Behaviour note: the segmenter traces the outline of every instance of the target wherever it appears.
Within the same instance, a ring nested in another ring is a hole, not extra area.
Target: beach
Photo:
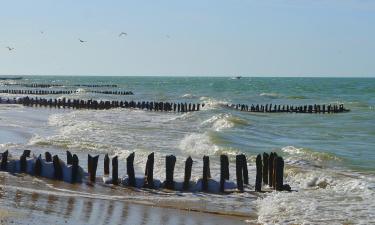
[[[373,139],[375,132],[375,79],[367,78],[258,78],[244,77],[237,79],[226,77],[111,77],[25,76],[23,80],[0,81],[0,90],[13,89],[34,90],[32,87],[10,86],[17,83],[30,84],[59,84],[54,87],[42,88],[48,90],[74,90],[73,94],[44,95],[43,98],[52,98],[141,101],[186,102],[205,104],[199,111],[185,113],[148,111],[139,109],[116,108],[105,110],[73,109],[66,108],[30,107],[14,104],[0,104],[0,152],[7,150],[17,159],[26,148],[36,155],[48,151],[62,159],[66,160],[66,150],[78,155],[80,165],[87,171],[87,154],[99,155],[97,177],[103,176],[103,160],[105,153],[112,157],[119,156],[119,177],[126,176],[126,158],[135,151],[134,165],[136,177],[143,177],[148,154],[155,152],[154,178],[165,181],[165,156],[173,154],[177,157],[174,175],[175,181],[183,181],[185,161],[188,156],[193,158],[192,179],[197,180],[202,177],[203,155],[210,156],[211,175],[214,180],[220,181],[220,154],[226,154],[229,158],[230,180],[236,182],[235,156],[241,153],[247,156],[250,183],[244,192],[228,194],[156,190],[152,191],[118,186],[104,185],[99,178],[95,185],[81,184],[71,184],[23,174],[0,173],[0,223],[31,224],[51,223],[58,224],[284,224],[375,224],[375,143]],[[284,183],[289,184],[293,191],[255,193],[254,189],[256,172],[255,159],[258,154],[272,151],[283,157],[285,162]],[[351,112],[337,114],[257,113],[239,111],[224,106],[228,104],[288,104],[295,105],[318,104],[344,104]],[[114,95],[92,92],[99,91],[132,91],[133,95]],[[26,96],[2,93],[0,98],[16,98]],[[94,84],[109,85],[100,87],[74,86],[80,84]]]

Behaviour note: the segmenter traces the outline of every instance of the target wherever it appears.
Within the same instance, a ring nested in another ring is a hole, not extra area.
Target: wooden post
[[[94,183],[96,180],[96,173],[97,167],[99,156],[100,155],[98,155],[94,157],[92,157],[89,153],[88,155],[88,169],[89,177],[89,181]]]
[[[24,155],[26,157],[30,157],[31,155],[31,150],[24,150],[22,155]]]
[[[186,159],[185,166],[185,173],[184,177],[183,190],[189,190],[190,184],[191,174],[193,161],[191,157],[190,156]]]
[[[67,165],[72,165],[73,163],[73,157],[70,151],[66,151],[67,157]]]
[[[134,165],[133,166],[135,154],[133,151],[127,158],[127,169],[128,181],[128,185],[134,187],[136,187],[136,182],[135,178]]]
[[[263,155],[263,170],[262,172],[263,176],[263,180],[264,184],[268,184],[268,168],[269,156],[268,154],[264,152]]]
[[[247,161],[246,156],[242,154],[241,159],[242,157],[242,164],[243,174],[244,184],[248,185],[249,183],[248,170],[247,165]]]
[[[104,158],[104,175],[107,176],[108,176],[110,172],[109,173],[110,161],[108,154],[106,154]]]
[[[237,189],[242,192],[244,190],[243,183],[243,174],[242,163],[242,159],[241,155],[236,155],[236,173],[237,185]]]
[[[272,186],[275,190],[276,188],[276,163],[277,157],[278,157],[276,153],[274,153],[273,165],[272,178],[272,182],[273,186]]]
[[[174,190],[174,179],[173,181],[174,170],[176,159],[177,158],[173,155],[170,155],[166,156],[166,175],[165,188]]]
[[[112,184],[117,185],[118,185],[118,156],[116,156],[112,158]]]
[[[9,153],[7,149],[6,151],[2,153],[1,169],[1,170],[5,171],[7,170],[8,156]]]
[[[209,156],[204,156],[203,159],[203,172],[202,187],[202,191],[207,191],[208,189],[208,180],[211,176],[210,173]]]
[[[261,192],[262,182],[262,159],[260,154],[259,153],[256,159],[256,176],[255,191],[260,192]]]
[[[225,180],[228,180],[229,178],[229,160],[227,155],[220,155],[220,188],[220,192],[224,192],[225,190],[224,183],[225,185]]]
[[[152,152],[152,153],[148,155],[148,158],[146,164],[145,174],[146,178],[145,181],[146,181],[144,186],[148,188],[154,188],[153,172],[154,166],[154,152]]]
[[[39,155],[39,156],[36,160],[34,168],[34,175],[36,176],[40,176],[42,171],[42,162],[41,155]]]
[[[59,158],[58,157],[57,155],[54,155],[53,158],[54,171],[54,175],[55,179],[60,180],[64,179],[63,178],[63,173]]]
[[[27,166],[26,155],[24,154],[20,156],[20,172],[26,172]]]
[[[71,183],[73,183],[77,182],[78,175],[79,161],[78,157],[75,153],[72,158],[72,166]]]
[[[268,169],[269,167],[268,172],[268,185],[271,187],[273,187],[272,181],[273,173],[273,166],[274,154],[272,151],[270,154],[268,166],[269,166]]]
[[[282,191],[283,189],[283,179],[284,163],[284,159],[283,161],[282,157],[277,157],[276,160],[276,190],[278,191]]]
[[[45,152],[45,158],[46,162],[52,162],[52,156],[49,152]]]

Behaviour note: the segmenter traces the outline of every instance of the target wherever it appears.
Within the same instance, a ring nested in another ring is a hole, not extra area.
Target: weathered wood
[[[186,159],[185,166],[185,172],[184,177],[183,190],[189,190],[190,186],[190,184],[191,174],[193,161],[191,157],[190,156]]]
[[[40,176],[42,172],[42,159],[40,154],[39,157],[36,159],[34,167],[34,175],[36,176]]]
[[[56,155],[54,155],[53,158],[54,174],[54,178],[58,180],[62,180],[63,178],[63,173],[62,166],[61,166],[59,157]]]
[[[276,190],[278,191],[282,191],[283,189],[283,177],[284,165],[284,161],[282,157],[277,157],[276,160],[276,178]]]
[[[204,156],[203,159],[203,172],[202,187],[202,191],[208,191],[208,180],[211,176],[210,171],[209,156]]]
[[[262,182],[262,159],[260,154],[259,153],[256,159],[256,176],[255,191],[260,192],[261,192]]]
[[[135,178],[134,165],[133,166],[135,154],[133,151],[127,158],[127,169],[128,181],[128,185],[134,187],[136,187],[136,182]]]
[[[23,155],[27,158],[31,156],[31,150],[24,150],[22,155]]]
[[[118,156],[116,156],[112,158],[112,184],[117,185],[118,185]]]
[[[268,166],[269,166],[268,169],[269,167],[268,172],[268,185],[271,187],[273,187],[272,180],[273,182],[273,168],[274,154],[272,151],[270,154]]]
[[[26,158],[27,156],[24,154],[20,156],[20,172],[26,172],[27,167],[27,163]]]
[[[2,153],[1,169],[2,171],[6,171],[7,169],[8,159],[8,155],[9,153],[7,149],[6,151]]]
[[[107,176],[109,175],[110,171],[110,160],[108,154],[105,154],[104,161],[104,175]]]
[[[263,153],[263,172],[262,170],[263,178],[263,182],[264,184],[268,184],[268,171],[269,155],[267,153]]]
[[[70,151],[66,151],[67,157],[67,165],[72,165],[73,163],[73,157]]]
[[[225,188],[224,186],[225,182],[225,180],[228,180],[229,178],[229,160],[227,155],[220,155],[220,192],[224,192]]]
[[[272,186],[275,190],[276,188],[276,162],[278,155],[275,153],[274,152],[273,167],[272,178],[272,182],[273,186]]]
[[[176,157],[173,155],[169,155],[167,156],[166,157],[166,175],[165,188],[168,189],[174,189],[174,178],[173,180],[174,173],[174,169],[176,161]]]
[[[246,156],[242,154],[241,156],[242,160],[243,177],[244,183],[244,184],[248,185],[249,183],[248,170],[247,165],[247,161]]]
[[[145,180],[145,184],[144,186],[148,188],[154,188],[153,172],[154,168],[154,152],[152,152],[152,153],[148,155],[148,158],[146,163],[145,174],[146,178]]]
[[[96,173],[97,167],[99,156],[99,155],[92,157],[89,153],[88,155],[88,169],[89,177],[89,181],[94,183],[96,180]]]
[[[52,156],[49,152],[45,152],[45,158],[46,162],[52,162]]]
[[[242,163],[242,159],[241,155],[236,155],[236,173],[237,185],[237,189],[242,192],[244,190],[243,183],[243,172]]]
[[[71,174],[72,172],[71,177],[71,183],[73,183],[77,182],[78,174],[79,164],[79,160],[77,155],[75,153],[72,157],[72,169]]]

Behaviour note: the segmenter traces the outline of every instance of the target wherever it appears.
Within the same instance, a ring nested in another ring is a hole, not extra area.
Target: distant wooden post
[[[144,186],[148,188],[154,188],[153,172],[154,168],[154,152],[152,152],[152,153],[148,155],[148,158],[146,164],[145,174],[146,178],[145,181],[146,181]]]
[[[268,168],[269,156],[268,154],[264,152],[263,155],[263,170],[262,172],[263,176],[263,180],[264,184],[268,184]]]
[[[52,162],[52,156],[49,152],[45,152],[45,158],[46,162]]]
[[[191,157],[190,156],[186,159],[185,166],[185,173],[184,177],[183,190],[189,190],[190,184],[191,174],[193,161]]]
[[[73,157],[70,151],[66,151],[67,157],[67,165],[72,165],[73,163]]]
[[[118,185],[118,156],[116,156],[112,158],[112,184],[117,185]]]
[[[9,153],[7,149],[6,151],[2,153],[1,169],[1,170],[5,171],[7,170],[8,156]]]
[[[237,185],[237,189],[242,192],[244,190],[243,183],[243,174],[242,163],[242,159],[241,155],[236,155],[236,173]]]
[[[261,192],[262,182],[262,158],[260,154],[259,153],[256,159],[256,176],[255,191],[260,192]]]
[[[174,179],[173,181],[174,170],[176,159],[177,158],[173,155],[170,155],[166,156],[166,175],[165,188],[170,189],[174,189]]]
[[[108,154],[105,154],[104,161],[104,175],[107,176],[108,176],[110,172],[109,173],[110,161]]]
[[[73,183],[77,182],[78,175],[79,161],[78,157],[75,153],[72,158],[72,171],[71,178],[72,178],[71,182]]]
[[[97,167],[99,156],[100,155],[98,155],[94,157],[92,157],[89,153],[88,155],[88,169],[89,177],[89,181],[95,183],[96,179],[96,173]]]
[[[64,179],[63,178],[63,172],[62,167],[60,163],[60,160],[57,155],[54,155],[53,158],[54,174],[55,179],[60,180]]]
[[[276,160],[276,190],[281,191],[283,190],[283,179],[284,163],[284,159],[283,161],[282,157],[277,157]]]
[[[134,170],[134,161],[135,153],[133,152],[128,156],[126,160],[127,160],[127,169],[128,181],[128,185],[134,187],[136,187],[135,173]]]
[[[42,171],[42,162],[41,155],[39,155],[39,156],[36,160],[34,168],[34,175],[36,176],[40,176]]]
[[[227,155],[220,155],[220,188],[220,192],[224,192],[225,188],[225,180],[228,180],[229,178],[229,160]]]
[[[211,176],[210,171],[209,156],[204,156],[203,159],[203,172],[202,187],[202,191],[207,191],[208,189],[208,180]]]

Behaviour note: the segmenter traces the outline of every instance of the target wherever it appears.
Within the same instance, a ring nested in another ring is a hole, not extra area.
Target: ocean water
[[[18,153],[26,148],[41,153],[48,150],[63,157],[66,150],[76,153],[82,158],[81,165],[85,165],[87,154],[102,154],[118,155],[120,160],[120,175],[125,175],[125,159],[132,152],[136,153],[135,163],[137,175],[142,176],[148,153],[155,152],[155,178],[163,180],[165,176],[164,157],[169,153],[177,156],[175,179],[183,180],[184,161],[187,156],[192,156],[194,160],[192,177],[197,180],[202,174],[202,155],[210,156],[212,177],[219,181],[219,154],[228,154],[230,158],[230,179],[235,181],[234,159],[236,154],[243,153],[248,157],[251,190],[255,179],[255,158],[257,154],[274,151],[283,156],[286,163],[285,172],[285,182],[291,185],[293,193],[277,192],[256,194],[249,192],[225,196],[208,194],[173,194],[166,197],[168,204],[176,204],[189,201],[199,209],[223,214],[249,216],[248,221],[257,223],[324,224],[367,224],[375,222],[375,79],[367,78],[246,78],[239,79],[202,77],[84,77],[26,76],[23,80],[11,81],[17,83],[53,83],[66,85],[62,87],[49,88],[54,90],[71,89],[77,90],[76,94],[45,97],[59,97],[88,99],[162,101],[206,103],[202,111],[183,114],[152,112],[128,109],[114,109],[101,111],[39,108],[30,108],[17,105],[0,105],[0,149]],[[261,114],[235,111],[222,106],[227,103],[260,104],[343,104],[350,109],[350,113],[334,114],[291,114],[283,113]],[[122,96],[95,94],[86,91],[91,89],[133,91],[134,96]],[[104,88],[70,87],[74,84],[117,84],[118,88]],[[29,89],[16,86],[4,86],[8,81],[0,81],[0,89]],[[159,196],[147,197],[139,201],[161,201]],[[0,97],[19,97],[1,93]],[[102,175],[102,168],[99,164],[98,173]]]

